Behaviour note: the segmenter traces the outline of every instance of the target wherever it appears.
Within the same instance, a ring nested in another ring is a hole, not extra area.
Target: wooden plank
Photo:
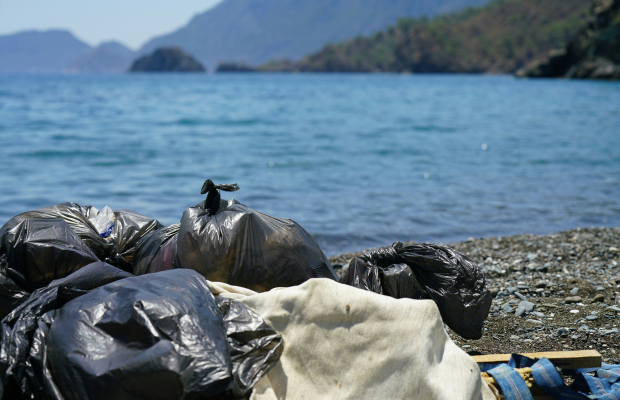
[[[531,353],[518,353],[530,358],[547,358],[556,366],[564,369],[583,368],[592,368],[601,367],[602,358],[600,353],[595,350],[580,350],[576,351],[545,352]],[[478,363],[506,363],[510,360],[511,354],[492,354],[486,355],[471,356]]]

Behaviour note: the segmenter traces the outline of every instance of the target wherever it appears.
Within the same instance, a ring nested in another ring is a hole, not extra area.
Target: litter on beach
[[[96,209],[70,202],[19,214],[0,228],[0,303],[2,335],[0,346],[0,391],[3,399],[122,399],[145,398],[180,399],[299,399],[311,392],[314,399],[366,399],[391,398],[466,399],[577,398],[620,394],[619,366],[602,363],[596,350],[578,354],[560,353],[474,355],[461,349],[452,333],[464,340],[481,339],[495,297],[505,296],[489,289],[483,268],[465,254],[444,245],[396,243],[352,257],[346,270],[334,269],[316,241],[296,222],[262,214],[233,199],[223,200],[219,191],[238,191],[238,185],[217,185],[207,179],[202,191],[208,198],[183,213],[179,223],[165,227],[154,219],[129,210]],[[539,319],[522,285],[508,290],[520,299],[508,303]],[[566,384],[566,375],[575,380],[571,389]],[[554,368],[562,367],[562,376]]]

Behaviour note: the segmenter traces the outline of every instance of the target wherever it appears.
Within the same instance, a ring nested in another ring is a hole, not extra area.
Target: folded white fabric
[[[479,369],[474,360],[454,344],[445,332],[440,314],[434,302],[429,300],[396,299],[340,284],[328,279],[312,279],[299,286],[277,289],[258,294],[250,290],[216,282],[208,282],[214,294],[237,299],[261,316],[284,340],[284,351],[279,362],[254,388],[252,400],[310,399],[314,400],[355,399],[494,399],[493,395],[481,379]]]

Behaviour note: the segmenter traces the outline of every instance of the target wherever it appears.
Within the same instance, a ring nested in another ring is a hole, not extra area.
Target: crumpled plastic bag
[[[132,210],[114,210],[114,224],[111,232],[107,240],[114,245],[113,250],[113,256],[118,257],[122,257],[126,263],[132,264],[135,247],[139,240],[151,232],[164,227],[157,220],[140,214]]]
[[[133,273],[136,275],[158,272],[172,269],[173,260],[176,253],[177,234],[180,228],[180,224],[174,224],[149,233],[136,244],[133,260]]]
[[[29,398],[44,399],[63,399],[53,379],[47,364],[47,346],[46,342],[49,330],[55,318],[56,310],[67,302],[96,288],[133,275],[102,262],[96,262],[82,268],[65,278],[53,281],[46,287],[36,290],[20,305],[2,320],[2,336],[0,346],[0,387],[2,391],[1,397],[5,399]]]
[[[217,188],[238,190],[236,185],[218,185],[210,186],[209,193],[206,200],[184,212],[182,217],[176,245],[177,250],[173,268],[187,268],[196,270],[209,280],[222,282],[244,287],[260,292],[277,287],[294,286],[312,278],[324,277],[336,280],[336,275],[327,258],[311,235],[298,224],[291,220],[272,217],[254,210],[234,200],[220,200],[218,205],[205,203],[217,200],[218,195],[211,195]]]
[[[204,278],[194,271],[180,269],[128,278],[103,286],[68,303],[59,310],[49,331],[47,342],[49,364],[54,380],[65,399],[120,399],[153,398],[180,399],[210,398],[228,393],[244,397],[252,387],[278,360],[282,350],[282,339],[256,314],[237,302],[220,303],[219,307]],[[219,309],[224,309],[225,319]]]
[[[16,285],[14,281],[4,275],[0,271],[0,321],[13,310],[28,298],[29,294],[18,286]]]
[[[195,271],[179,270],[137,277],[102,262],[97,262],[32,293],[29,298],[2,321],[2,339],[0,351],[0,397],[68,400],[156,398],[174,399],[247,397],[255,383],[268,372],[279,359],[283,349],[282,338],[266,325],[261,317],[237,301],[222,298],[215,300],[205,280]]]
[[[23,213],[7,221],[0,230],[0,256],[7,251],[2,244],[2,239],[6,233],[26,219],[40,219],[59,218],[65,221],[77,235],[94,253],[99,260],[104,261],[128,271],[132,269],[133,256],[135,247],[138,241],[151,232],[164,227],[157,220],[140,214],[132,210],[112,210],[106,206],[100,211],[90,206],[81,206],[75,203],[61,203],[56,205]]]
[[[52,219],[38,218],[40,219],[25,219],[4,234],[2,238],[2,247],[6,249],[7,275],[22,289],[29,292],[45,286],[54,280],[65,277],[79,269],[98,260],[96,256],[76,234],[64,220],[56,218]]]
[[[484,275],[476,263],[462,254],[448,247],[430,244],[417,244],[405,246],[398,242],[391,246],[379,248],[351,261],[349,270],[340,282],[379,293],[375,287],[380,286],[384,293],[396,298],[426,298],[434,300],[438,307],[444,322],[455,332],[466,339],[481,339],[484,322],[491,307],[492,297],[488,289]],[[373,268],[380,268],[377,273],[373,273]],[[403,263],[410,268],[404,269]]]
[[[67,202],[30,211],[20,214],[12,218],[4,224],[0,230],[0,242],[5,233],[26,219],[53,218],[59,218],[64,220],[80,238],[95,254],[98,258],[102,260],[109,256],[113,249],[113,244],[106,241],[98,232],[89,218],[93,218],[96,213],[98,211],[90,206],[81,206],[75,203]],[[6,251],[0,246],[0,255]]]

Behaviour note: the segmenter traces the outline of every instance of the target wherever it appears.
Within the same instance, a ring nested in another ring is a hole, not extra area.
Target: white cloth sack
[[[453,343],[446,333],[437,306],[430,300],[395,299],[341,284],[328,279],[312,279],[299,286],[280,288],[258,294],[250,290],[217,282],[208,282],[214,294],[237,299],[261,316],[284,339],[284,350],[279,363],[255,386],[251,400],[309,399],[313,400],[356,399],[476,399],[495,399],[481,378],[479,368],[473,359]]]

